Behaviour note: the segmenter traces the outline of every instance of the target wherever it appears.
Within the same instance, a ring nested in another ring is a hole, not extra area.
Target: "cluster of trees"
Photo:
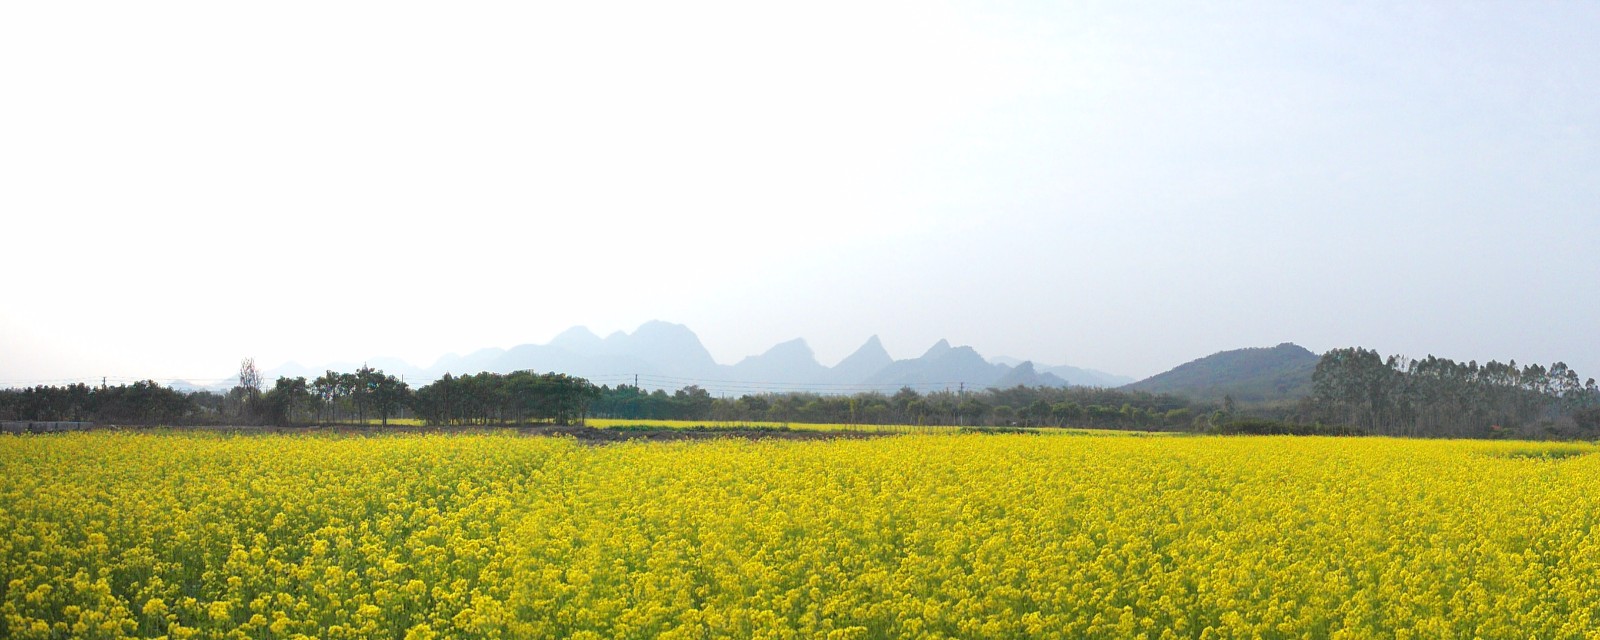
[[[378,420],[385,424],[393,417],[415,417],[430,425],[481,425],[537,422],[576,423],[586,416],[633,419],[999,426],[1082,426],[1108,428],[1187,429],[1212,418],[1206,409],[1177,396],[1093,388],[1015,388],[920,393],[907,387],[893,394],[871,392],[848,395],[823,395],[805,392],[756,394],[721,399],[693,384],[673,392],[628,386],[598,387],[581,378],[555,373],[487,373],[445,377],[415,390],[403,381],[365,365],[352,373],[329,371],[315,379],[280,377],[267,389],[252,360],[242,361],[238,384],[223,395],[205,390],[186,395],[151,382],[97,389],[81,385],[0,391],[0,418],[36,420],[83,420],[119,424],[261,424],[286,425]]]
[[[92,387],[82,384],[0,390],[0,419],[31,421],[77,421],[138,425],[242,424],[292,425],[378,420],[386,426],[391,418],[415,416],[432,425],[505,424],[545,421],[567,424],[581,420],[599,390],[586,380],[562,374],[521,371],[506,375],[490,373],[444,378],[413,391],[405,381],[365,365],[353,373],[329,371],[315,379],[280,377],[267,389],[252,359],[241,363],[239,383],[224,394],[201,390],[186,394],[147,380],[117,387]]]
[[[385,426],[389,419],[401,415],[409,403],[411,392],[406,382],[365,365],[352,374],[330,371],[308,382],[304,377],[278,378],[272,388],[263,392],[249,384],[250,374],[245,370],[253,368],[253,362],[247,360],[241,372],[241,385],[234,390],[243,389],[250,400],[246,405],[246,416],[258,422],[281,425],[331,421],[336,422],[354,420],[365,423],[369,416],[378,418]]]
[[[716,398],[694,385],[669,394],[660,390],[648,392],[633,386],[602,387],[591,409],[594,416],[606,418],[792,422],[858,424],[926,424],[988,426],[1050,426],[1073,425],[1108,428],[1169,429],[1192,427],[1200,408],[1177,396],[1096,388],[1019,387],[970,391],[937,391],[924,394],[906,387],[892,394],[867,392],[850,395],[825,395],[801,392],[754,394],[733,398]]]
[[[141,381],[130,384],[93,387],[81,383],[63,386],[38,386],[29,388],[0,390],[0,419],[28,421],[78,421],[126,424],[184,424],[197,412],[198,406],[189,396],[151,381]]]
[[[582,378],[555,373],[449,375],[415,390],[395,377],[365,366],[350,374],[330,371],[315,379],[279,378],[266,390],[252,360],[242,362],[238,385],[225,394],[203,391],[185,394],[149,381],[111,387],[79,384],[0,390],[0,420],[85,421],[118,424],[306,424],[414,416],[431,425],[480,425],[536,422],[575,423],[587,416],[630,419],[994,426],[1071,426],[1240,433],[1360,433],[1417,437],[1600,437],[1600,386],[1559,362],[1549,366],[1466,362],[1433,357],[1417,360],[1351,347],[1322,355],[1311,377],[1311,395],[1295,403],[1236,406],[1230,396],[1218,404],[1201,403],[1175,395],[1097,388],[1026,387],[921,393],[906,387],[892,394],[825,395],[801,392],[751,394],[735,398],[715,397],[698,386],[648,392],[635,386],[599,387]]]
[[[447,374],[438,380],[417,390],[410,398],[410,405],[417,417],[432,425],[496,424],[550,421],[559,424],[570,424],[583,419],[591,402],[600,395],[600,390],[585,379],[557,373],[538,374],[528,371],[518,371],[510,374],[484,373],[455,377]]]
[[[1351,426],[1372,434],[1424,437],[1594,437],[1600,434],[1600,390],[1592,377],[1585,381],[1565,364],[1517,366],[1516,362],[1461,363],[1431,356],[1420,360],[1397,356],[1381,357],[1376,351],[1360,348],[1331,350],[1321,358],[1314,373],[1312,394],[1301,413],[1302,419]]]
[[[714,413],[713,407],[726,400],[714,399],[709,392],[695,385],[686,386],[670,394],[663,390],[646,391],[636,386],[620,385],[614,388],[607,386],[600,387],[596,397],[590,408],[592,415],[603,418],[667,420],[709,420]]]
[[[279,378],[271,390],[249,394],[252,364],[247,360],[241,370],[241,386],[252,399],[245,403],[249,416],[268,424],[302,424],[313,418],[316,423],[357,421],[364,424],[371,417],[386,425],[391,417],[415,416],[430,425],[509,424],[543,421],[567,424],[581,420],[599,390],[585,379],[554,373],[539,374],[521,370],[510,374],[482,373],[457,377],[449,375],[413,391],[405,381],[366,366],[353,373],[328,372],[310,382],[303,378]]]

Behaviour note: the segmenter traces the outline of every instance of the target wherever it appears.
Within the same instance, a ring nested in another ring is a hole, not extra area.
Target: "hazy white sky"
[[[203,378],[227,376],[246,355],[268,366],[398,356],[424,366],[443,353],[545,341],[573,324],[604,334],[657,318],[689,325],[726,364],[798,335],[829,365],[878,333],[895,357],[914,357],[939,338],[998,354],[1142,377],[1218,350],[1295,341],[1316,351],[1355,345],[1420,356],[1570,363],[1583,375],[1600,377],[1600,44],[1600,3],[859,3],[360,3],[324,2],[3,2],[0,21],[0,384],[107,376]]]

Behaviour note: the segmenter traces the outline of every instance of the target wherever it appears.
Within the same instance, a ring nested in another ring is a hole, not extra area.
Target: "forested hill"
[[[1201,401],[1217,401],[1229,395],[1237,402],[1266,402],[1296,399],[1310,395],[1312,377],[1319,359],[1319,355],[1292,343],[1284,343],[1272,348],[1249,348],[1220,352],[1179,366],[1169,371],[1123,387],[1127,390],[1174,394]]]

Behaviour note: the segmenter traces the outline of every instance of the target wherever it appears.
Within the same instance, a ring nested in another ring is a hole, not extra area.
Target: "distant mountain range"
[[[600,385],[633,384],[636,375],[641,388],[673,390],[695,384],[719,394],[737,395],[766,392],[801,391],[844,393],[866,390],[893,391],[905,386],[924,392],[944,389],[1025,386],[1117,386],[1133,379],[1071,366],[1043,366],[1010,358],[986,359],[970,346],[954,346],[942,339],[919,357],[895,361],[875,335],[833,367],[821,365],[804,339],[790,340],[728,366],[716,362],[694,332],[682,325],[652,320],[631,333],[619,331],[603,338],[581,326],[566,330],[546,344],[525,344],[508,349],[488,348],[462,355],[449,354],[427,367],[418,367],[394,358],[373,358],[364,363],[420,386],[447,373],[459,375],[485,371],[503,373],[519,370],[554,371],[585,377]],[[268,381],[281,376],[314,378],[329,369],[342,372],[353,371],[363,363],[336,363],[317,368],[290,363],[263,372]],[[224,379],[215,386],[230,388],[234,380]]]
[[[1122,389],[1174,394],[1202,401],[1219,401],[1228,396],[1241,403],[1256,403],[1298,399],[1310,395],[1312,375],[1321,356],[1292,343],[1284,343],[1272,348],[1249,348],[1220,352],[1179,366],[1169,371],[1123,387]]]
[[[603,338],[581,326],[566,330],[546,344],[526,344],[507,349],[492,348],[440,357],[431,367],[418,367],[395,358],[372,358],[367,365],[404,378],[416,388],[448,373],[455,375],[523,370],[563,372],[609,386],[638,383],[643,388],[673,390],[696,384],[718,395],[800,391],[828,394],[876,390],[890,393],[904,386],[923,392],[964,387],[969,389],[1050,386],[1088,386],[1171,394],[1214,403],[1229,395],[1239,404],[1292,400],[1307,396],[1319,355],[1289,342],[1270,348],[1248,348],[1216,353],[1140,381],[1099,371],[1064,365],[1049,366],[1007,357],[986,358],[969,346],[954,346],[942,339],[918,357],[894,361],[876,335],[832,367],[821,365],[804,339],[789,340],[731,365],[717,363],[694,332],[682,325],[652,320],[631,333],[619,331]],[[263,372],[269,382],[280,376],[314,378],[329,370],[351,373],[364,363],[336,363],[316,368],[290,363]],[[208,385],[173,380],[173,388],[226,390],[236,382],[230,378]]]
[[[1098,387],[1112,388],[1132,383],[1134,379],[1126,376],[1116,375],[1094,370],[1065,365],[1037,367],[1040,373],[1049,373],[1066,380],[1069,385],[1075,386]],[[988,358],[990,362],[1018,367],[1027,362],[1022,360],[1003,356]]]

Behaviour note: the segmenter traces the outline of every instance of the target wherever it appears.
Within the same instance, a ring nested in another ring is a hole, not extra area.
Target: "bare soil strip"
[[[639,428],[612,429],[575,425],[468,426],[429,427],[393,425],[318,425],[299,427],[232,425],[157,427],[97,425],[92,430],[159,431],[191,431],[242,434],[246,435],[301,434],[376,436],[399,434],[478,434],[514,432],[519,435],[533,437],[569,437],[585,444],[597,445],[639,440],[650,442],[663,442],[728,438],[755,440],[769,439],[798,441],[877,438],[896,434],[888,432],[755,429],[727,428]]]

